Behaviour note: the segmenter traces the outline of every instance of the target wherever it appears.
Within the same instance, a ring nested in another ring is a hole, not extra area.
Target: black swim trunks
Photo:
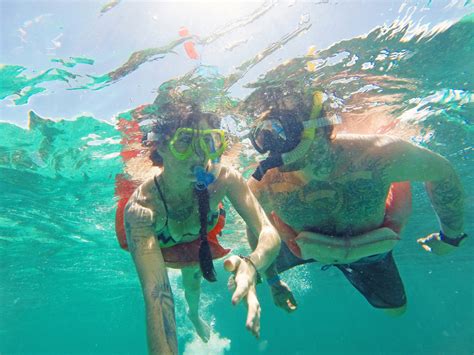
[[[398,308],[406,305],[406,296],[403,283],[393,257],[392,252],[389,253],[367,257],[351,264],[333,265],[341,270],[344,275],[351,283],[367,300],[371,305],[377,308]]]
[[[324,270],[331,266],[336,266],[359,292],[364,296],[371,305],[377,308],[399,308],[406,304],[406,296],[403,283],[391,252],[372,256],[361,259],[354,263],[349,264],[331,265],[325,265],[322,269]],[[313,259],[304,260],[295,256],[289,249],[285,243],[282,243],[280,252],[275,262],[278,274],[299,265],[316,261]]]
[[[296,266],[308,263],[315,262],[314,258],[306,260],[299,258],[293,254],[285,243],[281,243],[280,251],[275,261],[276,268],[278,273],[281,273]]]

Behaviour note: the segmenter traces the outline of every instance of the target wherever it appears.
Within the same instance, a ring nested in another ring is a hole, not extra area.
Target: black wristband
[[[440,240],[443,242],[450,245],[455,247],[459,247],[461,242],[468,236],[466,233],[462,233],[456,238],[452,238],[448,237],[441,231],[439,232]]]
[[[256,284],[260,284],[262,280],[259,272],[252,260],[251,260],[249,256],[245,256],[241,254],[238,256],[241,258],[251,265],[252,265],[255,270],[256,274]]]

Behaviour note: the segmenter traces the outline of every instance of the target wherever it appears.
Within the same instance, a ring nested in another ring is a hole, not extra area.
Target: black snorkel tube
[[[194,192],[198,200],[198,205],[200,224],[200,229],[199,233],[200,237],[199,260],[200,268],[204,278],[210,282],[216,282],[216,272],[214,267],[212,254],[208,240],[207,235],[208,214],[210,210],[208,186],[215,181],[215,176],[202,167],[197,165],[194,170],[196,178],[196,183],[194,188]]]
[[[283,159],[281,154],[270,152],[270,153],[267,158],[260,162],[257,168],[253,174],[252,173],[252,177],[258,181],[261,181],[266,172],[271,169],[282,166],[284,164]]]

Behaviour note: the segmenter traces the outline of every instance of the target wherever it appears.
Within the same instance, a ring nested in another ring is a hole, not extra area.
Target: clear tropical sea
[[[142,295],[132,260],[116,243],[114,225],[116,203],[115,188],[117,175],[126,173],[124,162],[124,132],[115,124],[119,118],[134,122],[138,108],[153,102],[161,84],[181,84],[213,95],[209,102],[226,115],[230,132],[237,137],[244,137],[248,121],[238,110],[239,104],[260,83],[277,83],[303,71],[302,80],[318,81],[330,95],[343,120],[342,131],[358,133],[386,133],[400,136],[447,156],[461,177],[466,191],[466,233],[473,235],[473,208],[474,26],[473,6],[471,0],[433,1],[329,1],[231,2],[91,1],[87,2],[0,0],[1,42],[0,73],[0,354],[144,354],[147,349]],[[289,315],[274,306],[266,285],[257,287],[262,308],[261,339],[255,340],[245,329],[245,308],[232,306],[221,261],[217,262],[218,283],[203,283],[202,305],[204,318],[212,323],[212,337],[208,344],[201,343],[187,318],[180,273],[172,270],[169,275],[174,289],[180,353],[193,354],[474,354],[474,244],[471,240],[454,254],[442,257],[427,254],[415,241],[439,228],[422,184],[414,184],[413,215],[394,252],[408,297],[408,313],[396,319],[372,308],[334,267],[322,272],[320,264],[303,265],[282,275],[297,297],[299,310]],[[222,243],[237,253],[248,253],[244,224],[231,207]],[[246,168],[258,158],[244,139],[231,162],[249,176]],[[192,36],[182,36],[184,26]]]

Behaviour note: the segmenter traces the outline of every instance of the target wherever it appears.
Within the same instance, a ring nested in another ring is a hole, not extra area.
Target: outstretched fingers
[[[290,292],[287,300],[286,301],[287,306],[286,309],[288,313],[295,311],[297,308],[297,303],[295,298],[293,294]]]
[[[248,294],[251,283],[252,285],[250,271],[246,262],[242,262],[242,259],[238,256],[230,256],[224,263],[224,267],[227,271],[235,273],[229,277],[228,286],[229,290],[234,290],[232,297],[232,303],[236,305],[241,302],[244,297]]]
[[[260,320],[261,310],[260,305],[258,301],[254,286],[249,291],[247,295],[247,304],[248,310],[246,323],[246,327],[255,337],[259,338],[260,334]]]
[[[232,256],[224,261],[224,268],[228,271],[233,273],[228,280],[228,287],[230,291],[233,291],[232,302],[235,306],[244,299],[247,309],[246,327],[254,336],[258,338],[260,334],[260,305],[256,294],[255,281],[255,272],[243,258],[236,256]]]
[[[235,283],[236,287],[234,292],[232,296],[232,303],[235,305],[241,302],[241,301],[249,292],[250,284],[248,278],[246,274],[242,272],[238,272],[235,277]]]

